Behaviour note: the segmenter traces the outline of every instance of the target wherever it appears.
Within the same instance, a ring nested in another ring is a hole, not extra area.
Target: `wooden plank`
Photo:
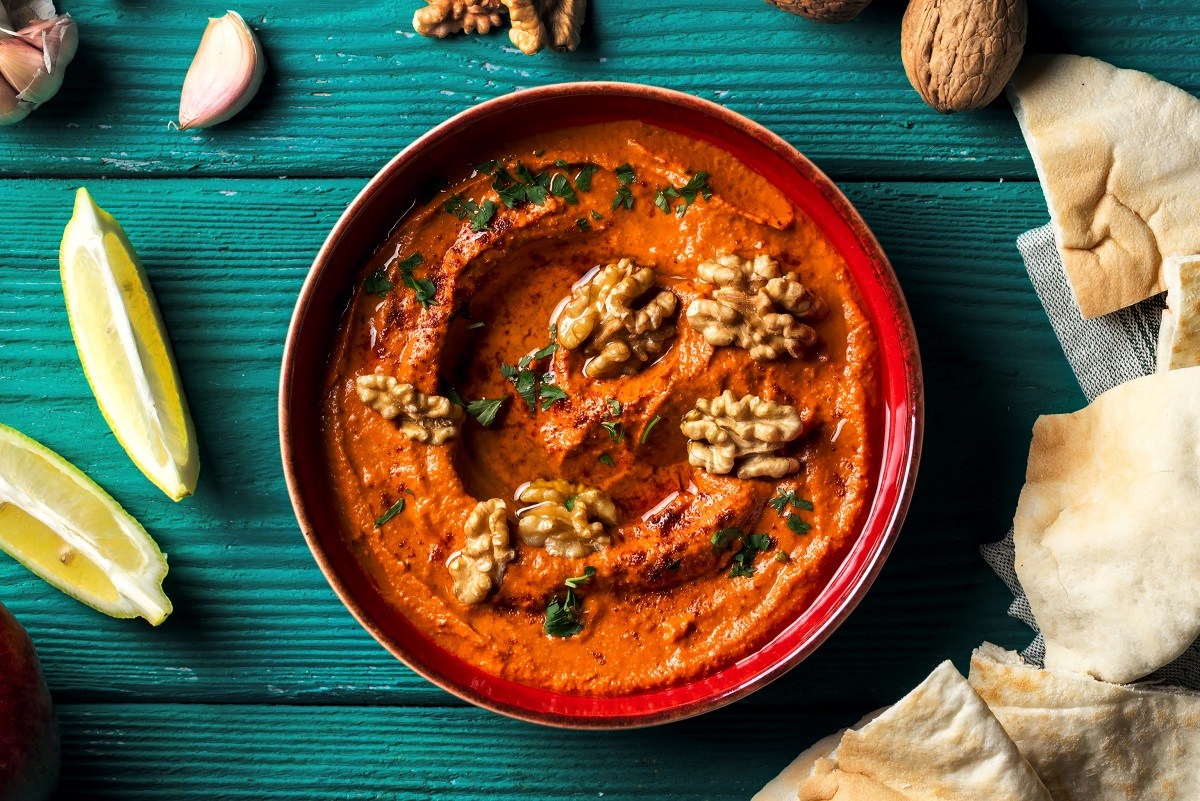
[[[167,501],[129,462],[103,423],[80,371],[63,310],[55,254],[74,184],[67,181],[0,180],[0,230],[18,231],[0,275],[0,420],[39,438],[83,467],[143,521],[172,557],[167,587],[179,611],[158,631],[136,621],[110,621],[52,590],[0,556],[0,599],[28,626],[40,648],[51,685],[64,702],[113,699],[443,704],[451,699],[396,663],[357,626],[328,589],[296,530],[282,481],[275,430],[275,394],[282,340],[299,285],[325,232],[360,181],[217,179],[111,180],[92,185],[99,201],[122,220],[146,262],[172,335],[200,433],[203,465],[198,494],[178,505]],[[1023,626],[1004,617],[1009,595],[976,554],[976,543],[997,536],[1007,527],[1019,488],[1030,426],[1037,413],[1072,409],[1082,401],[1012,243],[1018,233],[1045,220],[1045,205],[1035,183],[858,183],[845,185],[889,251],[909,295],[924,351],[928,389],[928,429],[922,475],[908,524],[885,571],[859,611],[817,655],[755,700],[792,705],[886,703],[921,678],[933,653],[963,657],[985,636],[1013,646],[1029,638]]]
[[[821,166],[839,178],[1032,177],[1031,163],[1004,101],[978,114],[942,116],[925,107],[906,82],[898,57],[899,3],[877,3],[852,24],[824,27],[752,1],[734,11],[716,0],[697,0],[666,15],[638,0],[610,0],[590,10],[583,48],[575,54],[527,57],[515,51],[503,35],[436,43],[412,33],[409,16],[418,3],[259,2],[240,9],[260,31],[271,64],[265,90],[240,118],[213,131],[180,133],[167,127],[177,111],[179,89],[212,5],[196,0],[169,3],[61,3],[80,19],[81,46],[61,94],[37,114],[0,136],[0,175],[117,176],[122,175],[367,176],[429,127],[472,104],[525,87],[564,81],[617,80],[667,86],[720,102],[765,124],[808,153]],[[1193,56],[1200,10],[1185,0],[1149,4],[1135,0],[1061,0],[1035,8],[1030,50],[1082,52],[1153,72],[1194,92],[1200,89],[1200,71]]]
[[[58,799],[118,799],[128,801],[207,799],[387,799],[395,801],[592,798],[607,801],[645,801],[664,798],[716,801],[747,798],[811,742],[857,720],[867,708],[806,713],[739,707],[661,729],[611,733],[556,731],[516,722],[474,708],[450,709],[180,705],[61,706],[64,771]]]

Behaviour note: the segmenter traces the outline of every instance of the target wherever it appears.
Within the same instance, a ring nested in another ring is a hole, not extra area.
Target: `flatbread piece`
[[[1142,72],[1120,69],[1093,58],[1063,55],[1026,58],[1007,91],[1036,167],[1048,204],[1057,242],[1075,298],[1084,318],[1093,318],[1131,305],[1162,291],[1161,263],[1166,256],[1200,254],[1200,101],[1185,91]]]
[[[754,797],[754,801],[776,801],[787,798],[802,801],[979,801],[1050,801],[1049,793],[990,711],[949,660],[940,665],[912,692],[870,721],[841,733],[840,740],[826,738],[800,757],[782,775]]]
[[[1037,668],[1024,664],[1019,655],[986,643],[973,654],[969,680],[1046,785],[1056,801],[1192,801],[1200,797],[1200,698],[1192,694],[1109,684],[1072,672]]]
[[[1173,256],[1164,260],[1163,278],[1167,288],[1167,306],[1163,312],[1157,347],[1157,368],[1159,372],[1200,365],[1200,254],[1185,257]]]
[[[1078,413],[1040,417],[1034,428],[1025,485],[1020,496],[1014,526],[1016,572],[1046,642],[1046,667],[1080,672],[1113,683],[1130,683],[1175,660],[1200,634],[1200,488],[1200,366],[1145,376],[1107,391]]]

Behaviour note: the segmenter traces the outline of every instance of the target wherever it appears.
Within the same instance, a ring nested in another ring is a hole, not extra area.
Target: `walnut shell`
[[[979,109],[995,99],[1010,79],[1023,53],[1028,25],[1028,13],[1025,0],[911,0],[904,15],[901,36],[901,57],[910,82],[927,104],[942,113]]]
[[[766,0],[771,4],[783,10],[817,21],[831,23],[841,23],[851,20],[870,4],[871,0]]]

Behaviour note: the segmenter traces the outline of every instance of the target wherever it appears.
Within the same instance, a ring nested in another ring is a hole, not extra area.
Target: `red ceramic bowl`
[[[892,546],[910,499],[919,455],[923,416],[923,395],[919,353],[906,303],[885,254],[851,203],[822,172],[784,140],[734,112],[695,97],[663,89],[616,83],[580,83],[549,86],[511,94],[476,106],[431,130],[396,156],[368,184],[341,217],[321,249],[300,294],[286,342],[280,384],[280,437],[288,488],[300,527],[322,571],[347,608],[385,648],[422,676],[455,695],[483,707],[528,721],[573,728],[614,728],[644,726],[681,719],[726,705],[769,683],[810,655],[851,612],[874,580]],[[710,676],[669,689],[619,697],[586,697],[533,688],[492,676],[436,646],[384,600],[344,542],[324,462],[320,431],[321,388],[336,332],[361,269],[386,238],[400,214],[446,165],[469,163],[482,148],[496,145],[497,136],[519,138],[552,126],[560,128],[621,119],[636,119],[715,144],[773,182],[812,218],[848,263],[879,341],[881,365],[875,493],[863,529],[839,569],[815,602],[756,652]]]

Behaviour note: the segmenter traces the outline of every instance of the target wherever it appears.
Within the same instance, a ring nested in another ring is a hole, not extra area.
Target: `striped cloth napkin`
[[[1088,401],[1112,387],[1154,372],[1157,334],[1165,298],[1160,295],[1133,306],[1093,320],[1083,319],[1074,301],[1054,238],[1052,226],[1048,224],[1020,235],[1017,244],[1031,280],[1073,371]],[[1013,533],[1011,529],[1000,542],[980,546],[983,557],[1016,596],[1008,613],[1038,631],[1029,603],[1016,575]],[[1175,661],[1149,676],[1148,680],[1200,690],[1200,645],[1198,641]],[[1032,664],[1043,665],[1044,641],[1039,633],[1023,654]]]

